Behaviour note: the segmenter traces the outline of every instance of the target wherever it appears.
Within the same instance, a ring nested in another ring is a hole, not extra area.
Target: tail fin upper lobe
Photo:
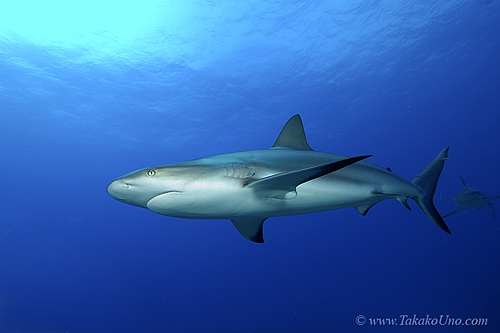
[[[432,222],[444,231],[451,234],[450,230],[445,223],[443,219],[435,207],[433,202],[433,198],[440,175],[444,166],[444,162],[448,159],[448,153],[449,147],[444,148],[434,160],[412,180],[412,183],[417,186],[422,190],[420,194],[414,198],[422,210]]]

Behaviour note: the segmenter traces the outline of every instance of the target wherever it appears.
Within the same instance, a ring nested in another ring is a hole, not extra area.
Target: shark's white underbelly
[[[148,202],[147,207],[154,212],[164,215],[176,217],[198,219],[232,219],[242,217],[259,217],[264,218],[278,216],[296,215],[329,210],[339,209],[348,207],[369,206],[393,196],[375,194],[383,191],[377,183],[368,183],[344,181],[326,181],[320,178],[297,186],[297,193],[293,192],[288,193],[285,199],[280,199],[261,196],[250,188],[244,188],[233,183],[218,183],[217,188],[210,184],[195,184],[184,192],[170,192],[155,197]],[[408,182],[410,190],[414,189]]]

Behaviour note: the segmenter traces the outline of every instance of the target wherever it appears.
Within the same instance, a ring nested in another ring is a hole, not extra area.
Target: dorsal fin
[[[313,149],[309,146],[307,142],[303,125],[300,115],[296,114],[288,120],[281,131],[272,148],[281,148],[301,150],[308,150],[312,151]]]
[[[460,177],[461,181],[463,185],[463,186],[468,187],[467,183],[465,181],[462,177],[461,175]]]

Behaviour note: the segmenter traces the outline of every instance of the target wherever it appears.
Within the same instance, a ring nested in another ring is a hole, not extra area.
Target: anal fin
[[[397,198],[396,198],[404,207],[411,211],[411,207],[409,205],[407,200],[409,199],[406,197],[399,197]]]

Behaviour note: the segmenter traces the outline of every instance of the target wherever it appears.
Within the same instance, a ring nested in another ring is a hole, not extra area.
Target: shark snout
[[[147,208],[147,202],[154,197],[165,192],[162,188],[158,189],[150,186],[140,178],[132,178],[126,177],[124,178],[119,178],[111,182],[107,187],[107,191],[110,196],[121,202],[140,207]]]
[[[129,195],[128,191],[130,187],[126,182],[121,179],[117,179],[108,184],[107,189],[108,194],[115,199],[120,201],[124,201],[128,196]]]

